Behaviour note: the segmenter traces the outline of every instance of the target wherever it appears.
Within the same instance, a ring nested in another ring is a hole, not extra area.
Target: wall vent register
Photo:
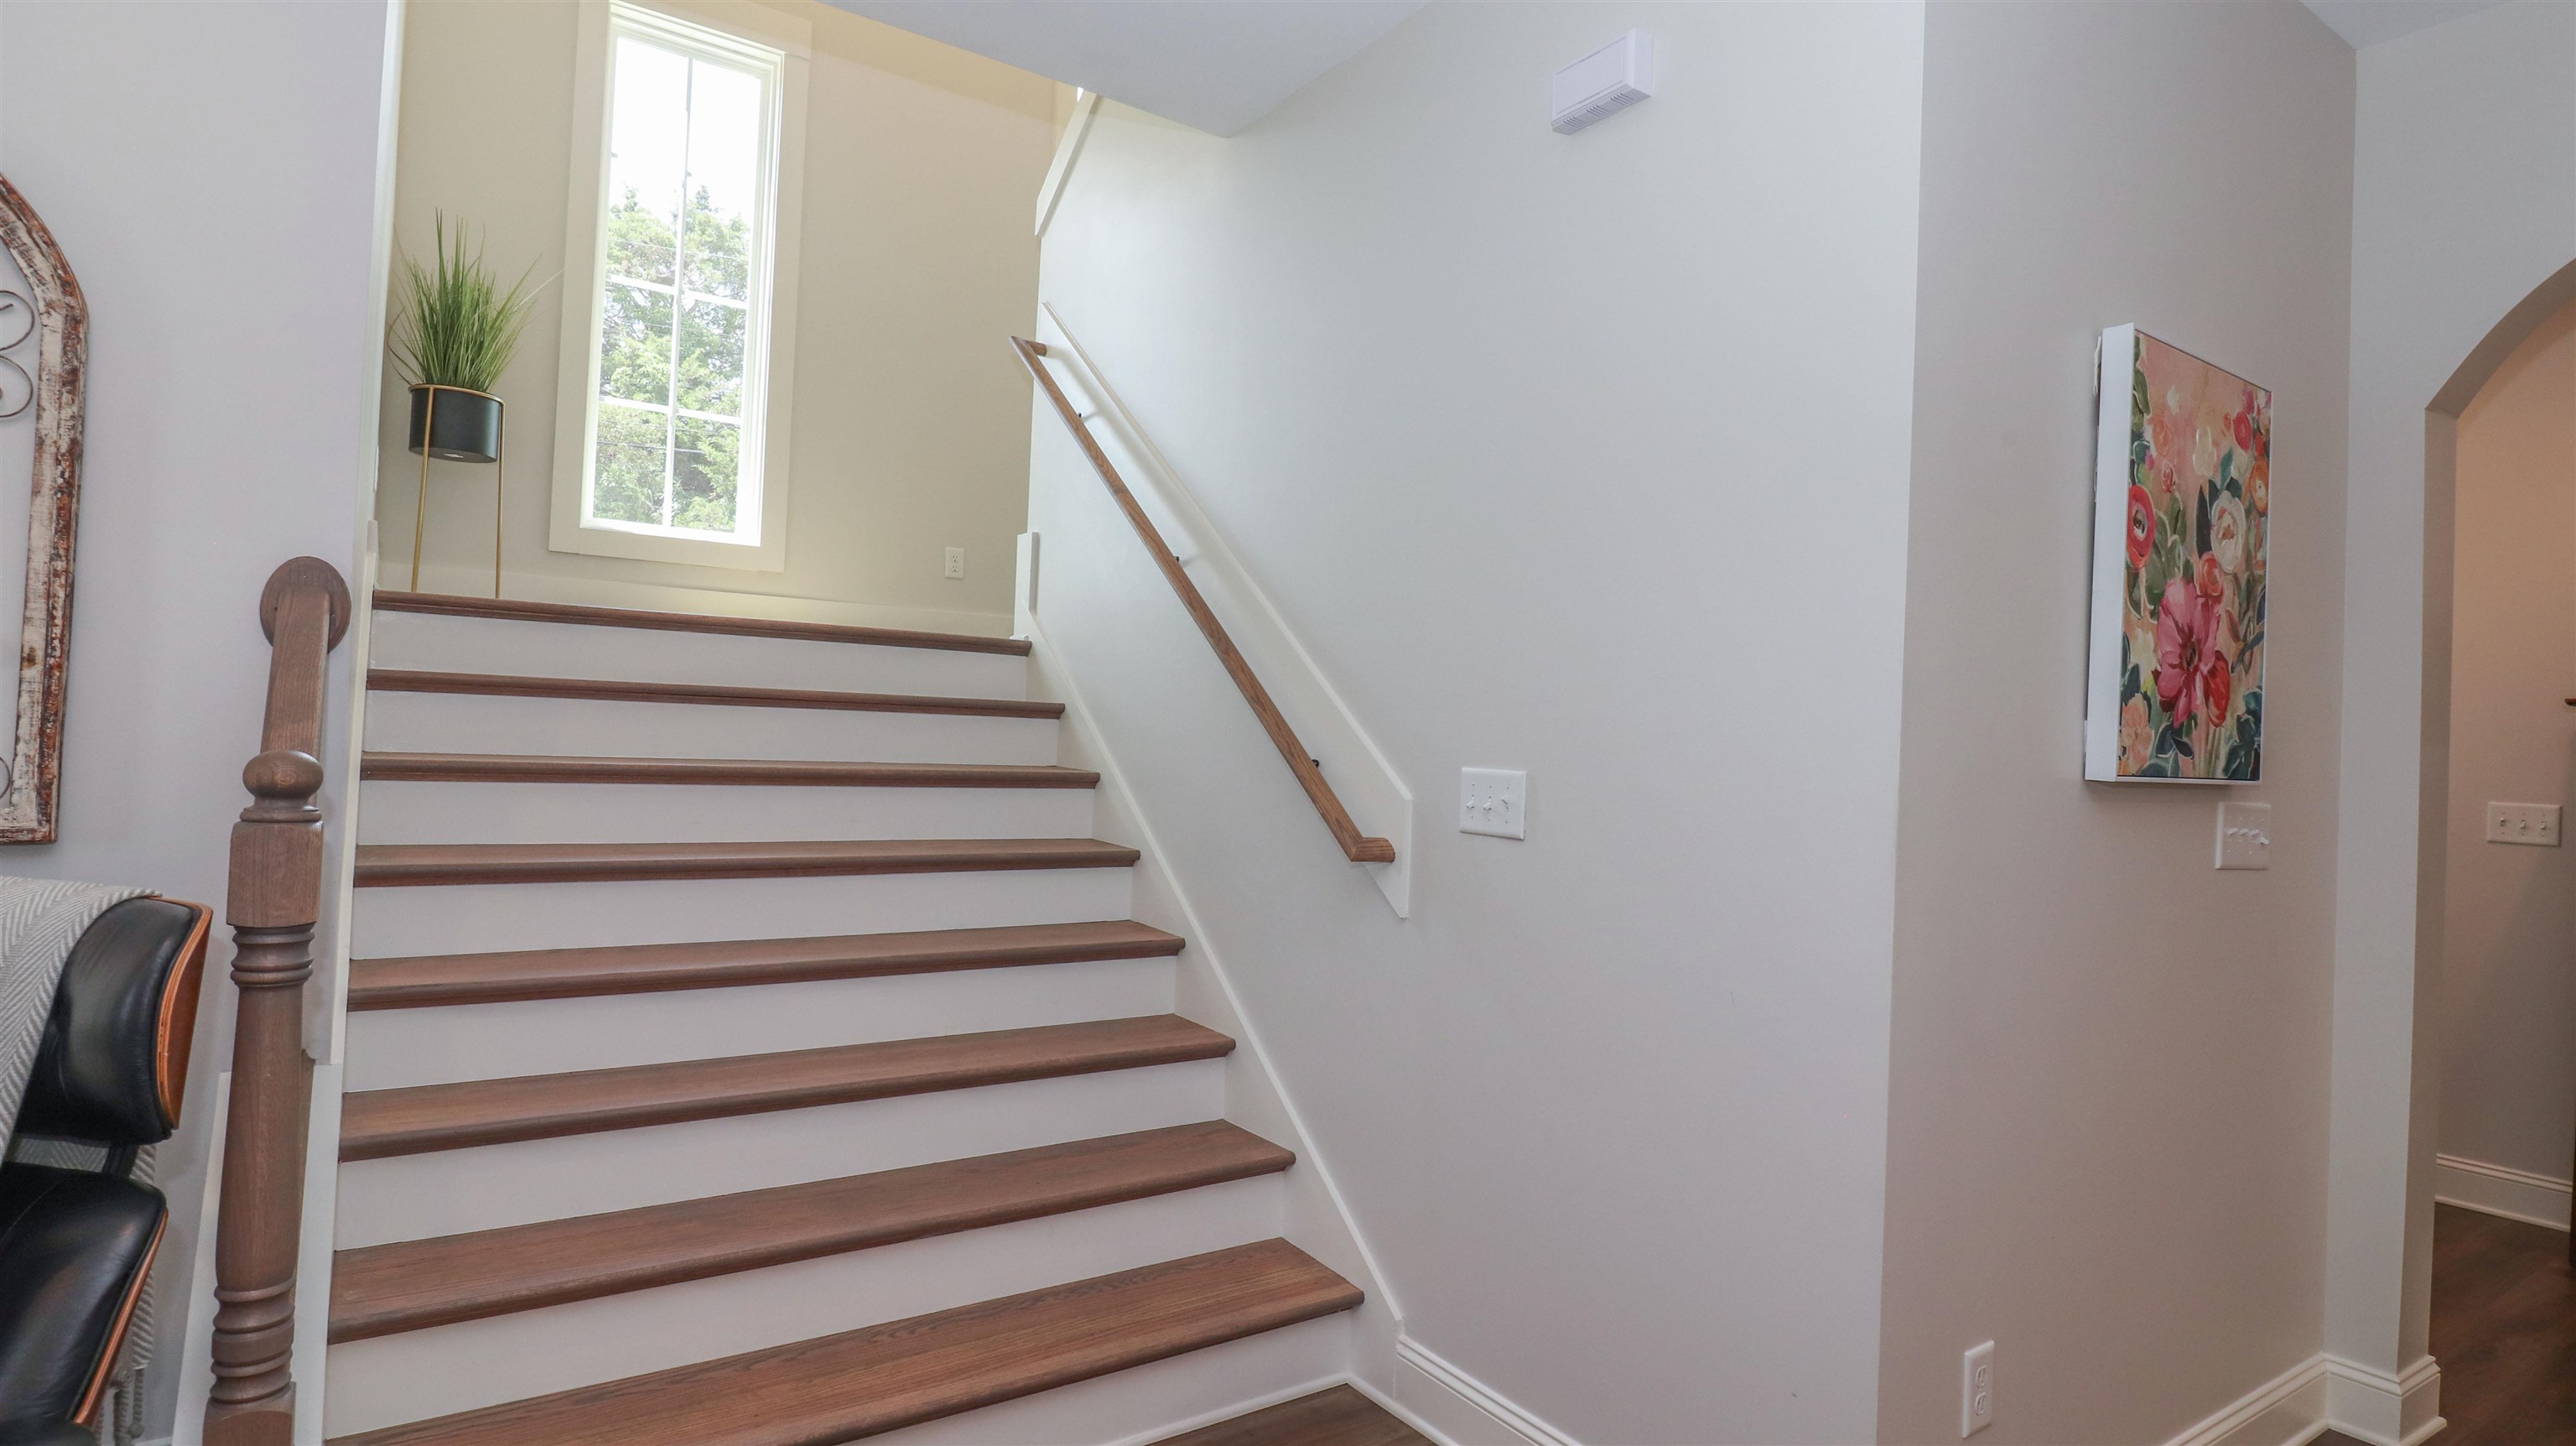
[[[1634,29],[1554,74],[1552,129],[1561,134],[1575,134],[1653,95],[1656,46],[1651,35]]]

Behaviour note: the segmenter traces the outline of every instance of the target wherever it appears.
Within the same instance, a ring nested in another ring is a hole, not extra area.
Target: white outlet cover
[[[1970,1349],[1963,1355],[1961,1437],[1966,1438],[1991,1425],[1994,1417],[1994,1341],[1988,1341]]]
[[[2222,870],[2267,870],[2271,827],[2271,805],[2263,803],[2230,802],[2220,804],[2218,811],[2218,831],[2215,867]]]
[[[1460,832],[1518,839],[1526,838],[1526,771],[1462,767],[1459,821]]]

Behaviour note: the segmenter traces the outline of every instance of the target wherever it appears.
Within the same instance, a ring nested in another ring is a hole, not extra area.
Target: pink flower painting
[[[2110,778],[2249,782],[2261,778],[2264,637],[2268,580],[2266,546],[2271,507],[2271,394],[2131,327],[2112,332],[2129,343],[2128,447],[2119,474],[2101,478],[2102,494],[2124,513],[2119,553],[2104,564],[2118,568],[2120,618],[2097,620],[2099,646],[2117,646],[2117,675],[2095,695],[2112,706],[2116,722],[2103,736]],[[2116,358],[2105,358],[2105,430],[2116,425]],[[2117,438],[2105,441],[2106,474]]]

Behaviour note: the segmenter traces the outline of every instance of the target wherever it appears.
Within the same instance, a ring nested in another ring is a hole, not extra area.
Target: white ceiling
[[[2310,9],[2356,49],[2409,34],[2497,4],[2501,0],[2304,0]]]
[[[1418,10],[1421,0],[827,0],[843,9],[1108,96],[1154,114],[1220,135],[1234,134]]]

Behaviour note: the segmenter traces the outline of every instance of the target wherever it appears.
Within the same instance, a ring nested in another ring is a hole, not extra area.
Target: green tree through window
[[[764,208],[768,187],[761,139],[767,87],[764,77],[628,35],[619,36],[610,129],[611,171],[606,205],[593,462],[587,520],[731,536],[742,526],[746,487],[758,487],[758,469],[742,455],[746,422],[760,401],[752,394],[757,232],[753,212]]]

